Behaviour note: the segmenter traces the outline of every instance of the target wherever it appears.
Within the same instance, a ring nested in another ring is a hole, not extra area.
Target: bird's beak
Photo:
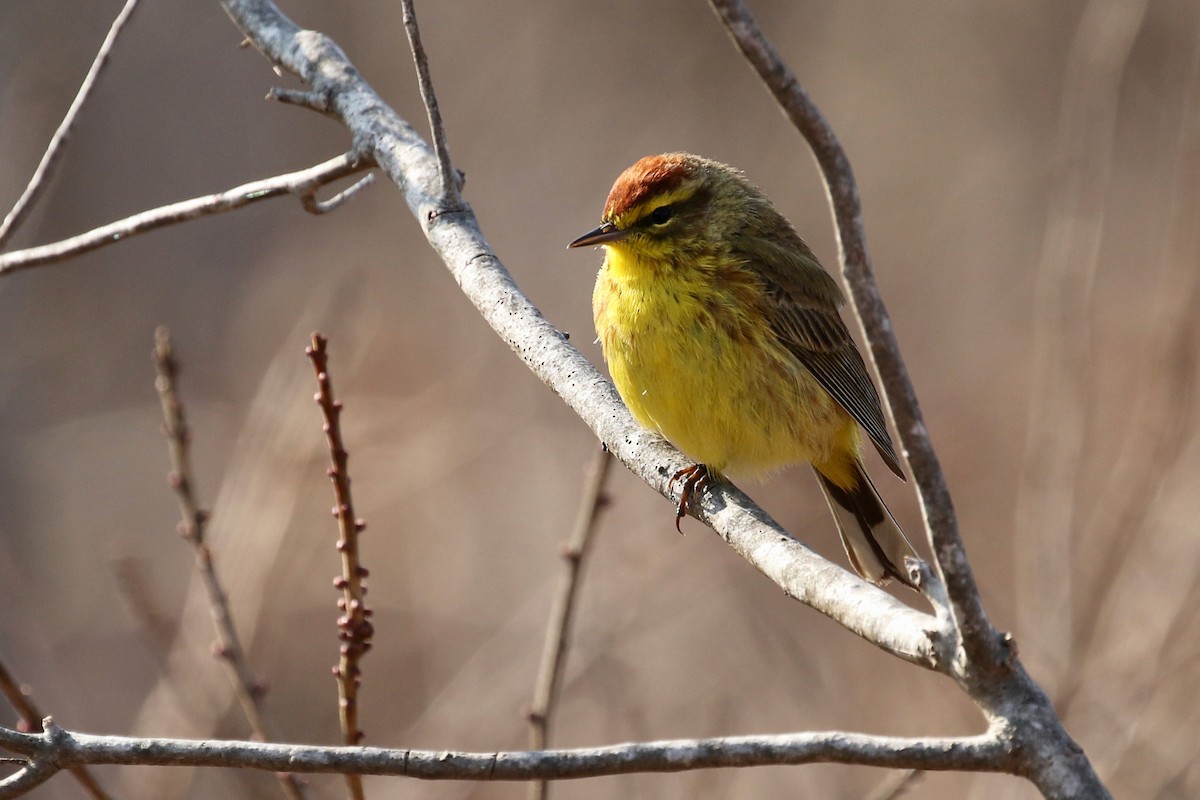
[[[618,240],[626,236],[630,232],[626,230],[621,230],[611,223],[605,222],[604,224],[576,239],[569,244],[568,248],[598,245]]]

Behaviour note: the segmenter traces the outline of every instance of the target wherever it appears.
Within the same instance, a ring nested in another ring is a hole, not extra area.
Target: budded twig
[[[361,565],[359,554],[359,536],[366,528],[366,521],[355,516],[348,469],[349,455],[345,447],[340,425],[342,402],[335,399],[328,367],[327,339],[315,332],[306,351],[315,371],[319,389],[314,398],[321,410],[332,463],[327,471],[334,488],[335,503],[333,514],[338,522],[339,535],[337,549],[341,556],[342,574],[333,584],[343,593],[337,604],[342,613],[337,622],[340,642],[338,664],[333,670],[339,693],[339,717],[345,742],[350,745],[359,744],[364,736],[359,724],[358,696],[361,683],[360,659],[371,647],[373,627],[369,619],[372,613],[365,603],[367,569]],[[347,773],[346,780],[352,799],[363,800],[361,777]]]
[[[260,738],[270,741],[280,738],[261,708],[266,686],[254,677],[235,625],[227,594],[217,572],[213,556],[205,540],[205,529],[209,516],[196,500],[190,460],[190,434],[177,388],[179,366],[174,354],[169,332],[164,326],[155,331],[154,361],[158,375],[155,384],[160,397],[164,419],[164,432],[168,442],[171,465],[167,480],[177,496],[181,519],[177,527],[179,535],[193,548],[196,568],[205,589],[217,639],[214,652],[228,668],[237,698],[252,731]],[[304,795],[296,776],[281,770],[278,777],[285,794],[293,800],[303,800]]]
[[[20,731],[34,732],[40,729],[41,721],[45,716],[38,707],[27,688],[14,677],[5,664],[4,659],[0,656],[0,691],[18,714]],[[69,768],[73,776],[87,794],[95,800],[112,800],[111,796],[102,788],[91,772],[84,765],[76,765]],[[23,783],[31,788],[35,780],[39,783],[45,779],[40,772],[26,772]]]
[[[588,467],[582,499],[573,530],[562,550],[563,568],[562,579],[552,607],[529,715],[531,750],[542,750],[548,746],[554,710],[559,696],[579,589],[586,561],[601,512],[608,503],[605,487],[611,469],[612,459],[605,448],[598,448]],[[548,794],[548,782],[540,781],[531,785],[530,797],[534,800],[544,800]]]

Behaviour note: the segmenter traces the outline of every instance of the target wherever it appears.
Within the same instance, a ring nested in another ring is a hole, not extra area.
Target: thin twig
[[[333,483],[335,502],[333,513],[338,520],[339,536],[336,549],[341,553],[342,573],[334,585],[343,592],[337,606],[343,611],[337,622],[341,642],[339,664],[334,669],[339,691],[339,716],[345,743],[349,745],[359,744],[364,736],[358,720],[358,693],[361,686],[360,659],[371,647],[373,627],[369,619],[372,613],[365,603],[367,569],[361,565],[358,547],[359,536],[366,528],[366,521],[354,515],[348,468],[348,455],[340,428],[341,402],[335,399],[328,367],[327,339],[314,332],[306,352],[314,368],[318,384],[318,391],[314,398],[321,410],[332,463],[327,473]],[[363,789],[360,775],[346,774],[346,783],[353,799],[363,800]]]
[[[528,715],[530,727],[530,745],[532,750],[543,750],[548,746],[552,716],[557,703],[568,650],[574,610],[586,560],[601,512],[609,502],[605,490],[613,459],[604,448],[598,447],[588,469],[582,500],[573,530],[562,553],[564,568],[558,593],[551,611],[532,702]],[[530,797],[534,800],[545,800],[549,791],[548,781],[539,781],[530,785]]]
[[[315,111],[319,113],[328,114],[330,110],[327,97],[315,92],[278,87],[274,87],[266,94],[266,99],[289,105],[293,105]]]
[[[304,210],[313,215],[321,215],[335,210],[374,183],[376,177],[374,172],[365,176],[348,188],[323,201],[317,200],[315,192],[310,192],[302,194],[300,199]]]
[[[4,659],[0,656],[0,690],[18,715],[18,730],[25,732],[41,732],[41,720],[45,717],[31,696],[29,690],[18,681],[7,668]],[[88,769],[83,764],[70,767],[72,775],[87,793],[96,800],[112,800],[111,796],[102,788]],[[21,778],[20,785],[28,789],[46,779],[38,769],[28,766],[21,771],[25,773]]]
[[[39,758],[28,762],[19,770],[0,781],[0,800],[5,800],[22,796],[26,794],[55,775],[61,767],[51,760]]]
[[[169,650],[178,625],[161,610],[161,606],[152,595],[149,578],[150,567],[144,557],[124,556],[113,560],[113,572],[118,592],[125,601],[133,617],[147,636],[156,656],[163,657]]]
[[[426,780],[512,781],[577,779],[607,775],[680,772],[700,769],[820,763],[839,763],[881,767],[996,772],[1013,770],[1015,757],[1004,738],[992,733],[963,737],[888,737],[837,731],[654,741],[585,748],[538,751],[473,752],[357,747],[328,747],[226,740],[152,739],[94,735],[64,731],[47,718],[45,734],[25,734],[0,727],[0,747],[59,767],[77,764],[123,764],[242,768],[274,771],[287,769],[302,773],[346,773],[401,776]]]
[[[139,0],[128,0],[114,20],[88,72],[64,118],[50,140],[48,147],[24,191],[0,226],[0,249],[8,241],[32,208],[37,198],[48,184],[48,180],[63,151],[63,147],[82,108],[95,86],[100,75],[107,63],[117,39],[137,7]]]
[[[3,659],[0,657],[0,690],[18,715],[18,730],[27,731],[37,730],[44,715],[38,708],[30,696],[28,690],[9,672]]]
[[[169,332],[164,326],[155,331],[154,361],[158,375],[155,383],[160,399],[164,417],[164,433],[167,438],[172,469],[168,474],[168,482],[176,494],[181,517],[177,530],[181,537],[193,547],[196,567],[206,592],[217,638],[215,653],[227,666],[236,695],[254,735],[266,741],[279,739],[261,707],[266,687],[253,676],[244,650],[237,633],[227,595],[217,573],[212,554],[205,541],[205,528],[209,515],[197,503],[189,456],[190,436],[176,384],[179,368],[173,353]],[[304,796],[296,776],[281,771],[278,777],[285,794],[294,800],[301,800]]]
[[[245,184],[218,194],[207,195],[148,210],[58,242],[0,254],[0,276],[21,270],[65,260],[151,230],[201,217],[234,210],[258,201],[287,194],[297,195],[309,211],[309,201],[319,189],[331,182],[372,167],[370,160],[348,153],[306,169]],[[362,187],[361,182],[342,194],[359,191]],[[318,214],[330,209],[317,209]],[[340,200],[333,198],[327,204]]]
[[[457,177],[451,164],[445,130],[432,83],[427,55],[422,44],[414,6],[414,0],[402,0],[403,20],[417,72],[420,93],[427,112],[433,145],[438,165],[441,181],[443,200],[448,205],[453,205],[458,195]]]
[[[882,781],[869,794],[865,796],[863,800],[892,800],[903,795],[915,783],[924,775],[923,770],[907,769],[890,775]]]

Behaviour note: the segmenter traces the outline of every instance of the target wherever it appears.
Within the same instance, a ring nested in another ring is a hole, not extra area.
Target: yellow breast
[[[755,476],[795,462],[825,463],[841,453],[858,453],[858,431],[850,417],[778,341],[766,321],[763,304],[767,302],[760,284],[751,271],[734,265],[700,261],[684,265],[642,259],[622,248],[607,246],[605,263],[598,277],[593,298],[596,329],[614,383],[637,421],[660,432],[690,457],[716,471]]]

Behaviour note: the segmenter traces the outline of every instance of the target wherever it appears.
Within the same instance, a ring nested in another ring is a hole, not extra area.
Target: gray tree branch
[[[236,741],[98,736],[64,731],[47,718],[45,734],[23,734],[0,727],[0,746],[30,758],[28,770],[44,780],[44,773],[78,765],[140,765],[242,768],[299,773],[354,773],[434,780],[511,781],[575,779],[618,774],[685,771],[698,769],[835,762],[883,767],[946,770],[996,771],[1012,761],[1002,740],[990,735],[937,738],[886,737],[842,732],[821,732],[659,741],[573,749],[480,753],[356,747],[328,747]],[[6,785],[15,775],[0,784],[0,800],[15,796]]]
[[[52,137],[42,158],[28,184],[10,212],[0,224],[0,248],[11,238],[35,204],[38,197],[48,184],[48,179],[59,159],[76,120],[96,85],[106,65],[117,40],[129,21],[140,0],[127,0],[115,19],[72,103]]]
[[[324,202],[315,200],[315,193],[325,185],[342,178],[362,171],[372,166],[354,153],[347,153],[309,168],[241,185],[220,193],[198,197],[148,210],[102,226],[61,241],[0,254],[0,276],[26,269],[62,261],[158,228],[202,217],[234,210],[259,201],[287,194],[297,195],[308,212],[318,214],[332,210],[371,182],[374,176],[368,175],[343,192]]]

